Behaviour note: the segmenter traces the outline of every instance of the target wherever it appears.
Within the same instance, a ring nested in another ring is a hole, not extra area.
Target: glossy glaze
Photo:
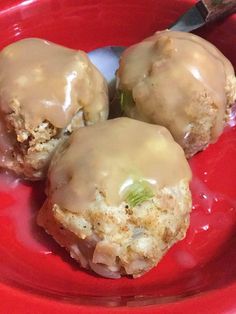
[[[125,195],[134,182],[145,182],[150,190],[154,194],[160,189],[177,185],[182,180],[189,182],[191,178],[191,172],[185,158],[182,149],[174,141],[168,130],[162,127],[149,124],[127,118],[118,118],[86,128],[80,130],[72,135],[56,153],[52,161],[49,171],[49,184],[48,195],[52,203],[73,212],[83,213],[83,209],[90,208],[95,201],[96,189],[104,193],[107,204],[111,206],[119,206],[125,199]]]
[[[107,119],[108,112],[107,86],[102,76],[90,61],[86,53],[66,48],[48,41],[35,38],[29,38],[17,42],[7,46],[0,52],[0,102],[1,110],[5,113],[11,113],[13,110],[17,115],[22,114],[26,128],[31,129],[37,128],[43,121],[48,121],[57,128],[65,128],[70,122],[73,117],[79,110],[83,110],[85,121],[90,124]]]
[[[116,281],[98,278],[80,270],[64,254],[34,223],[35,212],[39,209],[44,198],[43,187],[38,184],[29,185],[22,183],[12,186],[5,178],[1,178],[1,196],[0,212],[1,234],[0,241],[1,311],[7,313],[80,313],[118,313],[116,306],[121,306],[119,313],[179,313],[235,313],[236,279],[235,203],[236,195],[235,188],[236,130],[233,126],[223,134],[218,142],[191,160],[193,174],[197,181],[193,181],[193,199],[195,208],[192,214],[190,227],[186,240],[173,247],[161,264],[148,275],[136,280],[131,280],[126,278]],[[45,38],[72,48],[90,49],[108,44],[127,45],[134,43],[165,27],[191,5],[194,1],[135,1],[128,0],[120,2],[95,0],[91,2],[70,0],[64,1],[48,0],[43,2],[38,0],[31,1],[9,0],[0,2],[0,23],[1,47],[21,38],[30,36]],[[236,41],[236,18],[232,17],[226,21],[220,23],[216,29],[210,27],[199,32],[215,44],[236,65],[236,47],[231,43]],[[96,24],[96,39],[91,32]],[[46,11],[47,19],[43,18]]]

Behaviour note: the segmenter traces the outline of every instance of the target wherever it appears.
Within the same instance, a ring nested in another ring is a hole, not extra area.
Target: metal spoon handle
[[[219,18],[219,17],[223,17],[232,13],[236,11],[236,0],[203,0],[199,2],[198,2],[197,6],[199,6],[199,10],[202,10],[203,15],[205,11],[205,19],[208,23],[208,21],[212,21]]]
[[[181,31],[190,32],[210,22],[226,16],[236,11],[236,0],[203,0],[198,2],[192,7],[188,11],[169,27],[169,29],[177,31]]]

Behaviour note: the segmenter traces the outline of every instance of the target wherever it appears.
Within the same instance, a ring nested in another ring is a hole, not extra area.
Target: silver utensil
[[[215,20],[221,18],[234,12],[236,12],[236,0],[203,0],[198,2],[192,7],[174,23],[167,29],[178,31],[182,31],[189,32],[201,27],[206,24]],[[119,66],[119,59],[122,52],[124,51],[125,47],[115,46],[108,46],[106,47],[98,48],[88,53],[91,60],[103,74],[108,82],[111,90],[115,79],[115,72]]]

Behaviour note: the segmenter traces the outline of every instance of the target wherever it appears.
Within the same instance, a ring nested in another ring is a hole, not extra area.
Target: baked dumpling
[[[53,151],[62,139],[79,127],[96,123],[107,119],[108,113],[108,102],[107,85],[103,77],[90,61],[85,52],[70,49],[41,39],[32,38],[22,40],[9,45],[0,52],[0,127],[1,131],[0,144],[0,166],[11,170],[28,179],[37,180],[45,177],[49,162]]]
[[[204,39],[191,33],[168,31],[161,31],[139,43],[128,48],[122,55],[120,61],[120,66],[117,72],[117,83],[123,112],[129,117],[167,127],[174,138],[183,148],[188,158],[207,147],[209,143],[216,141],[223,129],[231,107],[236,99],[236,81],[233,67],[229,60],[213,45]]]
[[[189,188],[189,182],[191,178],[191,172],[182,149],[174,140],[166,128],[127,118],[118,118],[96,124],[76,131],[64,142],[58,147],[50,165],[46,192],[48,197],[38,215],[38,224],[44,228],[59,244],[67,249],[72,257],[78,261],[83,268],[91,269],[95,272],[105,277],[118,278],[122,275],[131,275],[135,277],[139,277],[154,267],[173,244],[183,238],[189,225],[189,217],[191,209],[191,194]]]

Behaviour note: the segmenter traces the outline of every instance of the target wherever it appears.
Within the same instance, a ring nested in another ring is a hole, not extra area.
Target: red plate
[[[11,179],[1,174],[0,182],[0,313],[9,313],[160,313],[236,313],[236,235],[235,231],[236,219],[236,128],[232,119],[232,125],[227,128],[219,140],[205,151],[196,156],[190,161],[193,172],[192,190],[193,194],[193,208],[190,227],[186,239],[174,246],[158,266],[142,278],[136,279],[123,278],[119,280],[103,279],[82,270],[35,224],[35,215],[44,198],[42,184],[13,183]],[[115,1],[111,0],[1,0],[0,9],[0,47],[25,37],[41,37],[74,48],[89,50],[106,45],[129,45],[140,40],[156,31],[165,28],[195,2],[194,1],[130,0]],[[213,42],[236,66],[236,15],[219,24],[200,31],[201,35]]]

